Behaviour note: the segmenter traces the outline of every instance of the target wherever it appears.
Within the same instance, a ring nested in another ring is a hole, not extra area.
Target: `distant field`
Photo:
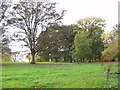
[[[116,72],[118,68],[118,63],[110,62],[112,63],[104,63],[102,67],[101,64],[102,63],[83,63],[79,64],[73,63],[50,63],[46,62],[42,63],[37,63],[36,65],[32,65],[28,63],[21,63],[3,62],[2,65],[2,87],[5,88],[109,88],[117,88],[118,83],[117,76],[116,74],[110,74],[110,75],[106,84],[106,76],[104,73],[106,70],[108,65],[111,65],[111,71],[109,72]]]

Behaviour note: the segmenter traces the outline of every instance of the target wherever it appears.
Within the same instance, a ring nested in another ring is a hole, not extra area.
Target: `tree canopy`
[[[80,29],[76,30],[77,34],[75,37],[73,48],[74,46],[75,50],[73,52],[73,56],[75,59],[79,59],[81,58],[85,60],[86,59],[88,59],[90,62],[90,60],[94,60],[99,59],[102,55],[102,53],[101,53],[104,49],[104,43],[102,38],[101,37],[101,36],[104,31],[104,29],[103,29],[105,26],[105,21],[100,18],[90,17],[91,18],[80,19],[77,23],[77,24],[79,28]]]
[[[70,28],[70,26],[62,26],[57,25],[49,27],[48,27],[46,31],[41,32],[41,33],[38,39],[39,43],[40,43],[37,49],[39,50],[39,53],[40,51],[42,55],[44,53],[49,59],[49,57],[53,57],[57,59],[59,57],[63,57],[65,61],[66,59],[67,61],[67,57],[71,57],[70,53],[71,49],[71,47],[73,43],[74,36],[73,29]]]
[[[114,28],[113,26],[113,30],[109,33],[109,36],[105,39],[107,39],[106,42],[106,47],[104,51],[101,53],[103,53],[103,57],[112,57],[110,58],[111,60],[117,58],[115,57],[119,57],[119,43],[118,45],[119,41],[119,33],[118,26],[117,24]]]
[[[58,14],[55,8],[56,8],[56,3],[52,3],[46,0],[45,2],[45,0],[43,1],[35,2],[37,1],[31,2],[19,2],[19,3],[14,5],[13,10],[13,12],[11,12],[11,18],[12,19],[8,20],[9,25],[10,23],[11,25],[21,29],[23,34],[25,35],[25,38],[21,39],[26,43],[26,46],[30,49],[32,57],[32,59],[31,63],[34,64],[35,62],[35,55],[37,52],[36,48],[37,46],[37,37],[38,37],[40,32],[43,30],[45,30],[45,28],[52,24],[58,23],[62,22],[60,20],[63,18],[65,10],[63,10],[59,13]]]

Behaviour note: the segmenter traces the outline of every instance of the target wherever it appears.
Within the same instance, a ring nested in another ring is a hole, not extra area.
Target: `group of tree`
[[[63,60],[64,61],[68,61],[70,62],[74,60],[74,61],[81,62],[89,61],[90,62],[101,58],[102,54],[102,52],[104,49],[104,43],[102,38],[101,37],[104,31],[105,23],[105,21],[100,18],[91,17],[89,18],[81,19],[76,23],[78,24],[74,24],[66,26],[64,25],[60,26],[55,25],[50,27],[41,33],[38,39],[39,43],[38,49],[39,51],[38,55],[45,56],[48,60],[45,61],[52,60],[53,60],[54,57],[56,62],[59,58],[62,58]],[[53,59],[50,59],[51,58]]]
[[[73,45],[73,42],[75,34],[73,31],[75,27],[74,28],[70,28],[73,26],[71,25],[67,26],[63,25],[59,26],[61,25],[53,25],[55,26],[51,26],[46,29],[46,31],[42,31],[38,38],[39,43],[37,44],[39,44],[37,48],[38,50],[38,55],[39,55],[45,59],[47,60],[45,61],[53,60],[57,62],[57,60],[58,62],[60,58],[61,60],[64,59],[64,61],[72,60],[72,56],[71,52],[72,50],[71,46]]]
[[[110,60],[110,61],[113,60],[118,60],[120,57],[120,49],[119,45],[120,37],[119,38],[120,33],[119,29],[119,25],[116,25],[115,28],[114,26],[112,31],[108,33],[103,35],[104,36],[104,40],[105,44],[104,44],[106,48],[102,53],[102,55],[103,59]]]
[[[38,39],[39,44],[37,48],[38,52],[37,54],[40,58],[39,60],[43,61],[43,60],[47,61],[52,60],[58,62],[56,61],[61,61],[70,62],[74,61],[79,63],[80,62],[84,62],[103,61],[110,61],[114,59],[119,57],[119,52],[118,45],[119,47],[118,40],[118,34],[119,32],[118,27],[114,28],[115,29],[111,31],[111,34],[105,33],[104,32],[105,24],[105,20],[104,20],[100,18],[90,17],[91,18],[86,18],[78,20],[77,24],[67,25],[56,25],[48,27],[45,31],[42,31],[38,38]],[[108,59],[105,58],[108,57]],[[107,37],[104,37],[105,36]]]
[[[35,54],[39,51],[35,48],[38,46],[38,43],[37,39],[39,35],[40,31],[42,31],[46,29],[47,27],[52,25],[53,24],[58,23],[60,24],[65,12],[65,10],[62,10],[62,11],[58,13],[56,10],[56,3],[52,3],[47,0],[43,0],[33,1],[35,0],[27,1],[21,0],[19,3],[15,4],[12,5],[12,7],[11,12],[8,13],[10,17],[8,18],[7,19],[7,24],[13,27],[15,27],[21,29],[21,32],[18,33],[23,33],[23,36],[25,37],[18,39],[23,41],[27,44],[24,46],[27,46],[30,50],[30,54],[31,52],[32,59],[31,63],[34,64],[35,62]],[[16,35],[17,37],[20,35]]]
[[[79,63],[80,62],[84,62],[88,61],[89,62],[99,60],[103,57],[109,55],[107,56],[111,56],[112,55],[107,53],[113,53],[114,50],[114,57],[120,56],[117,54],[116,56],[116,52],[117,48],[113,50],[111,48],[112,46],[117,44],[116,41],[118,40],[117,38],[113,39],[113,37],[117,37],[116,35],[118,31],[115,30],[112,34],[113,35],[107,38],[108,39],[104,38],[103,37],[105,25],[105,20],[104,20],[100,18],[91,17],[78,20],[77,24],[65,25],[63,25],[61,21],[66,11],[65,9],[58,13],[56,10],[56,3],[49,2],[48,0],[44,0],[32,1],[34,0],[29,1],[25,1],[23,0],[16,4],[13,4],[11,10],[8,14],[9,14],[9,18],[6,19],[6,21],[7,25],[21,29],[21,30],[18,34],[22,33],[23,37],[18,39],[21,40],[25,42],[25,46],[29,47],[30,52],[27,56],[27,58],[31,59],[31,64],[35,64],[35,58],[37,58],[37,61],[61,61],[70,62],[75,61]],[[5,12],[2,12],[2,16],[1,16],[0,20],[3,20],[5,16]],[[2,10],[6,11],[8,7],[6,9],[7,3],[4,10],[1,5]],[[2,50],[6,50],[5,49],[9,50],[10,49],[6,48]],[[16,35],[17,38],[21,35]],[[10,40],[5,40],[8,41]]]
[[[104,49],[104,43],[102,38],[101,37],[104,31],[105,23],[105,21],[100,18],[96,18],[92,17],[90,18],[80,19],[77,23],[77,24],[79,28],[77,31],[77,33],[75,37],[74,42],[73,49],[74,47],[73,54],[73,58],[77,60],[78,62],[82,61],[80,62],[88,61],[90,62],[101,58],[102,54],[102,52]]]

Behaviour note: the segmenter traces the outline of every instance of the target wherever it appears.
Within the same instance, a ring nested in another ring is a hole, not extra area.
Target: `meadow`
[[[2,88],[116,88],[118,87],[118,83],[117,74],[112,73],[112,72],[116,72],[118,69],[118,63],[114,62],[106,62],[102,64],[100,63],[79,63],[81,64],[73,63],[64,63],[60,62],[56,63],[42,62],[35,64],[37,65],[32,65],[28,63],[8,62],[3,62],[2,65]],[[109,77],[107,77],[105,73],[109,65],[111,65],[110,70]]]

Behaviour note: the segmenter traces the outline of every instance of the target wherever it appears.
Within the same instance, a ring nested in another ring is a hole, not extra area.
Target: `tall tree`
[[[40,44],[38,47],[38,50],[41,51],[42,55],[44,51],[45,55],[48,55],[47,57],[52,56],[55,58],[56,56],[56,60],[58,57],[63,58],[64,58],[64,62],[65,60],[66,62],[68,57],[70,61],[71,57],[71,54],[70,53],[72,44],[73,44],[74,35],[72,26],[70,25],[71,26],[60,25],[62,26],[57,25],[53,25],[55,26],[48,27],[46,31],[43,31],[40,35],[38,39]]]
[[[36,48],[37,46],[37,42],[38,44],[37,38],[41,30],[43,30],[48,26],[55,23],[59,23],[62,21],[60,21],[64,15],[65,10],[64,10],[59,13],[57,13],[56,9],[55,11],[56,3],[52,3],[48,1],[43,0],[43,1],[36,2],[34,1],[24,2],[20,2],[20,3],[15,5],[13,8],[12,17],[8,22],[14,26],[21,29],[25,36],[25,38],[23,39],[26,44],[26,46],[30,49],[32,57],[32,59],[31,64],[35,64],[35,55],[37,52]]]
[[[11,1],[1,0],[0,3],[0,15],[1,13],[0,18],[0,40],[1,38],[0,43],[0,53],[2,57],[3,62],[5,59],[6,61],[12,59],[10,57],[11,49],[9,47],[10,39],[8,35],[7,34],[7,25],[8,25],[6,21],[7,21],[8,15],[8,7],[9,9],[11,5]]]
[[[61,48],[63,53],[64,61],[68,61],[71,62],[72,60],[72,53],[71,55],[72,47],[75,35],[74,30],[76,30],[78,27],[73,24],[72,25],[64,26],[62,26],[60,32],[59,32],[61,35],[61,40],[60,38],[61,42],[60,43],[61,47],[59,48]]]
[[[79,64],[80,60],[81,62],[84,61],[85,57],[88,61],[89,60],[92,54],[92,49],[90,48],[91,46],[91,41],[88,37],[89,33],[88,31],[82,31],[77,34],[76,35],[74,41],[74,46],[73,55],[73,59],[75,59]]]
[[[93,60],[98,59],[100,58],[102,54],[100,53],[104,50],[104,46],[103,39],[102,40],[101,36],[104,31],[104,29],[103,29],[105,26],[105,21],[100,18],[91,17],[89,18],[80,19],[77,23],[77,24],[79,28],[76,32],[78,33],[76,37],[75,43],[78,41],[76,40],[81,41],[83,42],[79,43],[78,44],[78,45],[79,47],[76,46],[77,44],[74,44],[74,47],[79,49],[82,48],[83,48],[83,50],[81,49],[82,51],[80,52],[86,52],[84,56],[86,58],[88,58],[87,56],[89,56],[89,60],[90,62],[90,59],[95,59]],[[90,55],[87,55],[87,51],[84,51],[85,47],[89,47],[88,51],[89,53]],[[83,57],[82,53],[81,53],[80,57],[81,56]],[[81,38],[81,40],[80,40],[76,38]],[[79,52],[75,51],[74,54],[75,52],[77,53]],[[90,52],[89,51],[90,48]],[[80,35],[82,36],[79,36]],[[91,52],[91,54],[90,53]]]

